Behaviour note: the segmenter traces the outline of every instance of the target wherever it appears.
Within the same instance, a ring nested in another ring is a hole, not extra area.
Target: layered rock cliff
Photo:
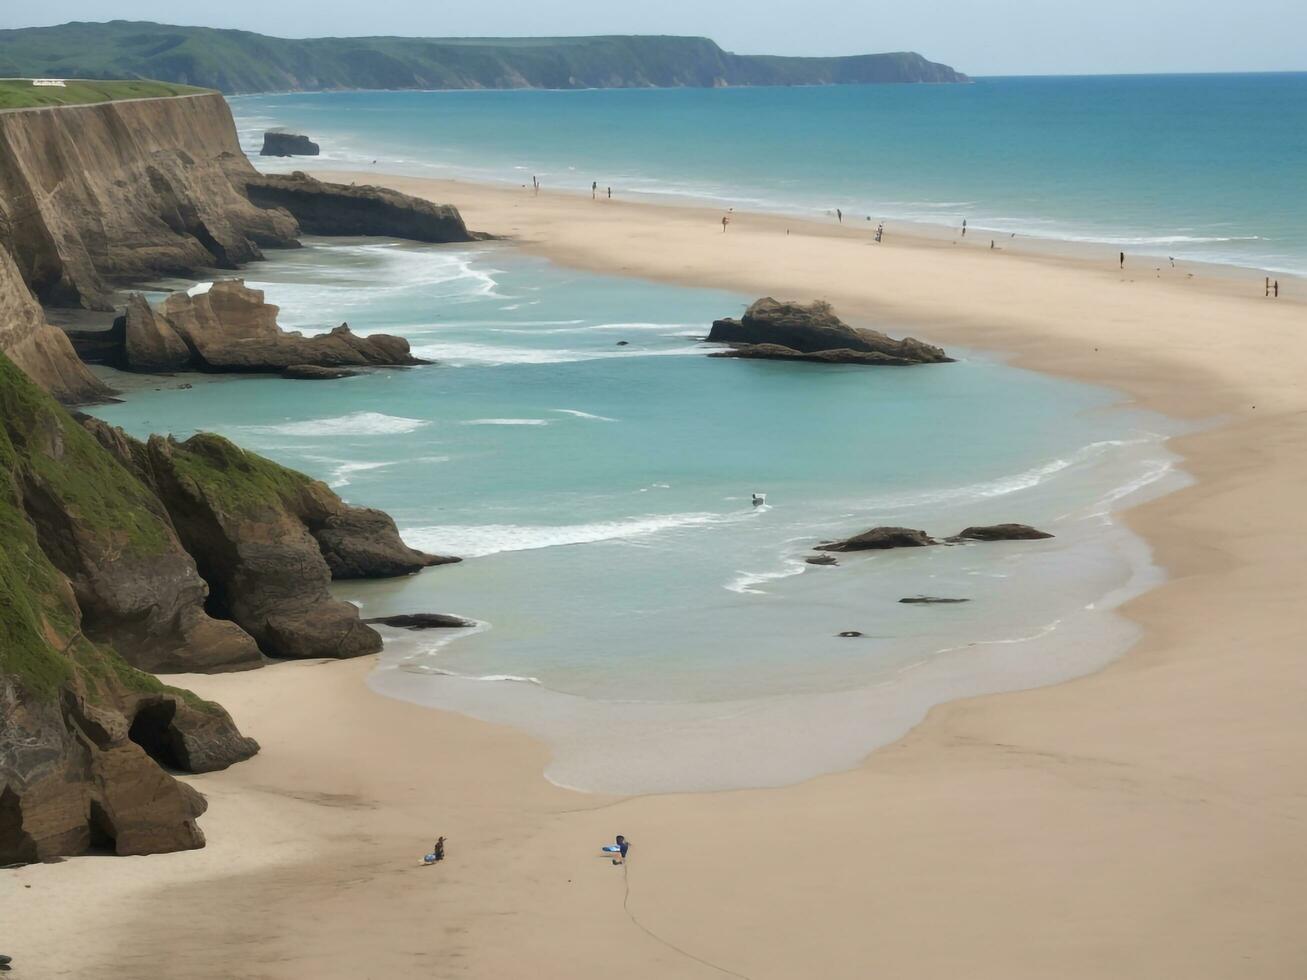
[[[228,172],[254,171],[240,149],[229,108],[221,96],[214,94],[0,113],[0,222],[7,248],[34,294],[46,305],[109,309],[113,284],[165,274],[186,274],[202,268],[231,268],[260,256],[260,246],[294,246],[297,226],[287,213],[254,207],[227,179]]]
[[[78,357],[64,332],[48,324],[41,307],[25,283],[15,262],[0,239],[0,347],[28,376],[61,401],[72,403],[95,401],[110,396],[110,390],[92,375]]]
[[[0,638],[0,865],[104,848],[126,855],[200,847],[204,839],[195,821],[205,808],[202,796],[174,779],[163,767],[193,772],[216,770],[253,755],[258,745],[240,734],[224,711],[129,666],[108,642],[96,640],[96,616],[84,616],[83,603],[96,607],[104,583],[92,581],[116,549],[132,580],[138,556],[152,556],[169,568],[162,578],[175,577],[178,550],[132,480],[54,401],[0,354]],[[128,615],[152,615],[116,584],[107,598]],[[98,528],[98,545],[90,555],[78,554],[90,528]]]
[[[379,651],[380,635],[361,623],[355,606],[333,598],[327,589],[332,579],[394,577],[458,559],[425,554],[405,546],[391,518],[379,511],[346,505],[324,484],[244,450],[218,435],[200,433],[181,443],[155,435],[143,444],[110,427],[89,419],[93,434],[156,496],[209,588],[206,610],[236,624],[256,640],[261,651],[275,657],[351,657]]]

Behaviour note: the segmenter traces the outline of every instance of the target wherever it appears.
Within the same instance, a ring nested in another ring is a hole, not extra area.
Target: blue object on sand
[[[606,845],[602,847],[603,852],[615,853],[620,852],[621,849],[619,845],[614,844],[612,845]]]

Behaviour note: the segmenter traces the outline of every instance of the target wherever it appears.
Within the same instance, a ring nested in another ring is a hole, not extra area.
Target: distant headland
[[[61,25],[0,31],[0,76],[52,76],[91,79],[147,78],[238,93],[359,89],[450,89],[704,87],[901,83],[956,83],[969,81],[966,75],[911,51],[836,57],[796,57],[730,54],[708,38],[673,36],[609,36],[541,38],[425,38],[391,37],[287,39],[236,30],[166,25],[150,22],[113,21],[104,23],[76,22]]]

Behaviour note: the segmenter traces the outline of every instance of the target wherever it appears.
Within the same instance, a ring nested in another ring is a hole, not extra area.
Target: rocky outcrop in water
[[[1013,523],[1006,523],[997,525],[968,527],[956,535],[946,539],[951,542],[972,541],[1035,540],[1051,538],[1055,535],[1037,529],[1028,525]]]
[[[289,366],[280,372],[281,377],[292,380],[339,380],[357,376],[360,372],[346,368],[326,367],[316,365],[297,364]]]
[[[884,526],[872,528],[850,538],[818,544],[817,550],[829,552],[847,552],[930,546],[939,543],[924,531],[901,527]]]
[[[253,755],[258,744],[242,736],[222,708],[165,685],[126,663],[114,649],[141,647],[149,657],[190,642],[203,646],[206,616],[198,605],[205,589],[169,536],[166,522],[133,477],[7,358],[0,358],[0,864],[40,860],[100,847],[125,855],[199,847],[205,841],[195,821],[204,811],[203,797],[171,776],[164,767],[193,772],[217,770]],[[152,577],[161,607],[149,603]]]
[[[475,622],[451,615],[430,613],[418,613],[416,614],[402,614],[365,619],[364,622],[373,625],[380,625],[417,631],[436,628],[467,628],[475,626]]]
[[[404,366],[428,363],[412,356],[406,339],[382,334],[356,336],[345,323],[324,334],[308,336],[282,329],[277,322],[279,307],[266,302],[262,291],[246,287],[241,279],[216,281],[207,291],[193,295],[182,292],[172,293],[156,308],[138,294],[132,296],[125,313],[112,328],[120,345],[116,365],[126,370],[142,372],[172,372],[190,370],[218,372],[286,372],[295,367],[302,378],[304,366],[333,369],[372,366]]]
[[[714,321],[707,342],[730,344],[732,349],[709,356],[736,357],[895,366],[901,366],[952,361],[942,349],[910,337],[896,340],[878,331],[850,327],[838,318],[829,304],[822,302],[809,303],[783,302],[767,297],[755,301],[740,319],[727,318]]]
[[[318,144],[310,140],[308,136],[274,130],[265,132],[260,155],[266,157],[317,156],[321,152]]]
[[[319,181],[301,172],[288,175],[261,174],[243,169],[233,174],[233,183],[242,189],[252,203],[262,208],[283,209],[295,217],[303,231],[310,234],[336,236],[386,236],[430,243],[466,242],[487,237],[470,233],[457,209],[451,205],[440,205],[384,187],[367,185],[359,186]]]

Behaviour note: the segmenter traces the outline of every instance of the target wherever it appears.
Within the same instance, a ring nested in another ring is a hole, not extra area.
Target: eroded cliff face
[[[167,686],[127,664],[108,642],[94,640],[80,602],[96,603],[97,586],[71,580],[59,565],[65,563],[86,572],[76,551],[86,541],[80,531],[68,535],[69,524],[99,528],[97,558],[149,552],[167,558],[172,549],[166,531],[126,473],[48,396],[0,354],[0,865],[102,848],[126,855],[202,847],[204,839],[195,821],[204,810],[203,798],[163,768],[200,772],[220,769],[256,753],[258,745],[239,733],[224,709]],[[127,615],[141,614],[141,605],[127,602]]]
[[[47,323],[41,307],[25,283],[9,252],[0,246],[0,347],[28,376],[61,401],[68,403],[88,402],[106,398],[111,392],[81,362],[63,331]]]
[[[240,149],[229,108],[218,94],[0,113],[0,229],[21,274],[43,304],[109,310],[111,284],[165,274],[181,275],[206,267],[231,268],[260,256],[260,245],[293,246],[298,225],[286,212],[255,207],[233,187],[227,173],[254,172]]]

